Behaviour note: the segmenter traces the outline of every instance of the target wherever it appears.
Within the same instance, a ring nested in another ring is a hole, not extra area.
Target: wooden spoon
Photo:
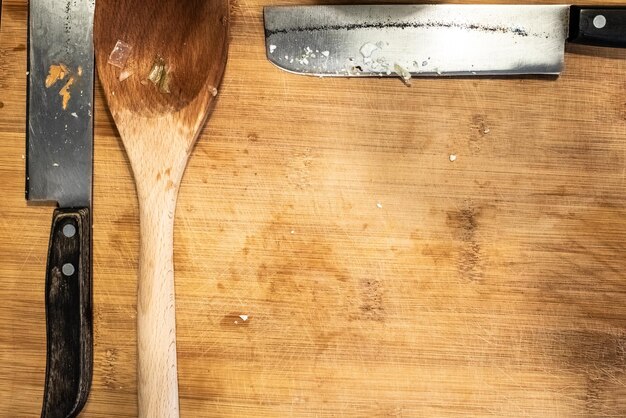
[[[139,202],[141,239],[138,286],[137,325],[138,355],[138,409],[140,417],[177,417],[179,413],[176,352],[175,293],[173,267],[173,226],[178,189],[190,154],[201,129],[210,112],[226,65],[228,34],[228,0],[105,0],[96,2],[94,37],[98,72],[109,108],[119,131],[133,170]]]

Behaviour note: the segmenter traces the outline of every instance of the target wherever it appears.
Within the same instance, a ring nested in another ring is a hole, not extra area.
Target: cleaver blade
[[[565,45],[567,41],[604,46],[624,46],[626,42],[626,8],[583,8],[566,5],[442,5],[350,5],[265,7],[264,13],[267,58],[280,68],[294,73],[322,76],[438,76],[506,75],[535,74],[559,74],[563,70]]]

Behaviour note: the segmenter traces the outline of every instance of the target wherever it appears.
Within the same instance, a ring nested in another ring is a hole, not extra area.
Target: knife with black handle
[[[26,196],[29,202],[57,204],[58,208],[53,213],[45,278],[45,296],[47,351],[44,393],[41,417],[48,418],[75,417],[82,409],[88,397],[92,375],[91,212],[93,149],[93,108],[94,59],[92,35],[95,0],[31,0],[29,7],[29,38]]]
[[[47,328],[47,362],[42,417],[52,418],[76,416],[86,402],[90,387],[92,358],[92,337],[90,241],[90,220],[88,207],[81,209],[56,209],[53,216],[46,272],[46,284],[45,297]]]
[[[318,76],[345,77],[401,77],[406,80],[418,76],[468,76],[536,74],[560,74],[563,69],[566,42],[599,46],[626,47],[626,7],[582,7],[566,5],[404,4],[400,5],[334,5],[312,6],[271,6],[264,9],[266,51],[268,59],[280,68],[293,73]]]

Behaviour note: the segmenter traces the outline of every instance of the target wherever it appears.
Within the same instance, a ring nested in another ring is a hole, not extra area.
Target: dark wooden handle
[[[622,7],[578,7],[574,6],[571,8],[570,23],[569,42],[584,44],[599,46],[626,48],[626,8]]]
[[[91,285],[91,230],[89,208],[79,209],[56,209],[53,216],[46,273],[45,303],[46,307],[47,341],[47,359],[45,385],[41,418],[60,418],[75,417],[82,409],[87,399],[91,383],[92,371],[92,326]]]

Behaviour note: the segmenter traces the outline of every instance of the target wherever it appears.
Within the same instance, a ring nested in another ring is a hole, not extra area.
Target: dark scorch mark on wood
[[[330,31],[346,30],[346,31],[362,29],[396,29],[419,28],[455,28],[474,31],[509,33],[519,36],[526,37],[530,35],[527,31],[521,28],[508,27],[497,25],[496,26],[481,24],[450,22],[435,22],[430,21],[426,22],[389,22],[385,23],[377,22],[369,22],[349,24],[326,25],[307,27],[297,27],[286,29],[266,29],[265,34],[268,37],[275,34],[293,32],[307,32]],[[537,34],[531,34],[534,36],[542,36]]]
[[[618,324],[618,328],[580,330],[560,330],[553,333],[548,342],[549,352],[558,362],[558,367],[563,371],[571,373],[585,381],[585,392],[575,396],[584,403],[585,410],[583,415],[591,417],[608,416],[626,416],[626,405],[623,401],[625,392],[624,385],[626,378],[626,335]]]
[[[466,207],[459,210],[448,213],[447,221],[447,225],[453,228],[456,232],[457,238],[461,243],[458,264],[458,270],[462,278],[473,282],[482,279],[482,255],[481,246],[478,240],[477,232],[478,226],[478,219],[481,215],[481,210],[468,203]]]

